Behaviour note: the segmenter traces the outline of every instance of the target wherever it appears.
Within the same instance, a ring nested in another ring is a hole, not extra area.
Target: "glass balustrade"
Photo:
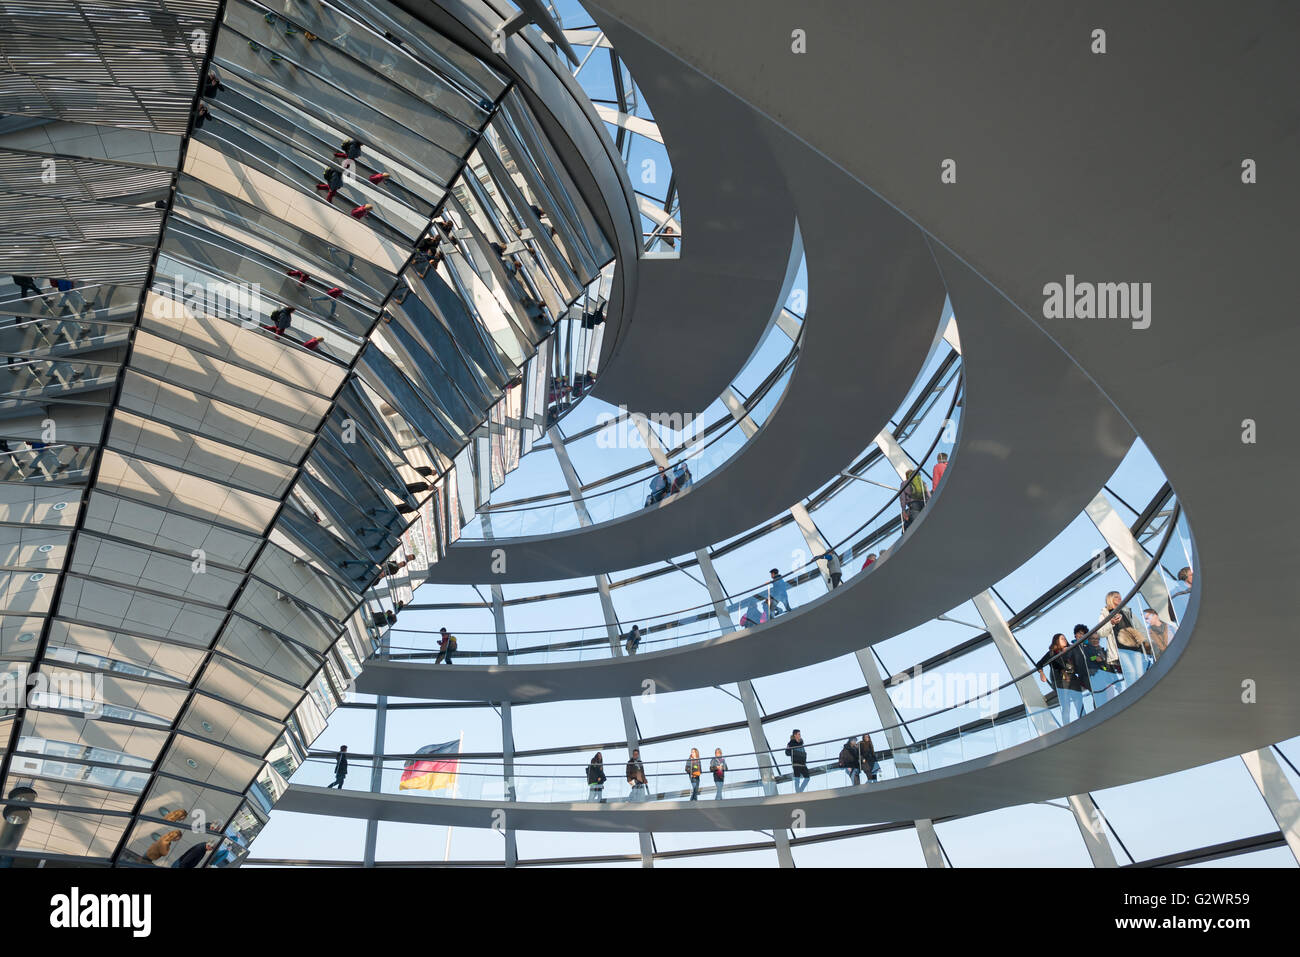
[[[727,770],[720,793],[709,770],[709,754],[702,755],[698,801],[869,787],[880,782],[941,769],[1010,749],[1055,731],[1082,715],[1103,707],[1145,681],[1160,653],[1152,642],[1145,667],[1116,678],[1115,656],[1107,653],[1106,618],[1075,642],[1043,660],[1043,680],[1036,665],[990,689],[978,690],[945,707],[870,730],[878,767],[874,782],[859,765],[856,776],[840,764],[846,737],[858,738],[863,732],[850,729],[844,737],[802,743],[802,755],[785,753],[794,747],[774,747],[767,752],[726,755]],[[587,764],[515,761],[511,783],[514,800],[535,802],[690,801],[693,792],[685,758],[642,760],[646,784],[638,788],[628,781],[625,756],[611,749],[599,793],[588,783]],[[1120,607],[1146,611],[1153,586],[1167,578],[1169,566],[1190,567],[1191,540],[1179,508],[1171,499],[1142,533],[1159,544],[1145,570],[1121,598]],[[437,791],[411,790],[413,794],[491,801],[510,800],[500,759],[471,757],[448,758],[446,786]],[[306,763],[297,783],[324,785],[333,780],[332,756],[316,755]],[[381,759],[381,793],[397,793],[407,759]],[[354,758],[344,788],[369,790],[371,766]],[[608,649],[608,631],[582,635],[575,639],[601,641]],[[1040,696],[1026,690],[1029,682],[1037,682]],[[1072,661],[1067,669],[1052,668],[1054,662]],[[1176,630],[1170,648],[1178,641]]]
[[[635,654],[671,650],[767,623],[773,604],[770,578],[729,594],[725,606],[730,620],[720,621],[709,602],[637,620],[642,635]],[[607,659],[613,655],[609,626],[602,623],[585,626],[508,633],[507,664],[543,664]],[[845,581],[871,570],[870,565],[863,569],[859,560],[874,553],[880,561],[901,538],[902,511],[898,488],[879,488],[877,510],[834,548],[841,557]],[[928,502],[933,484],[932,476],[944,436],[953,434],[960,417],[961,376],[952,375],[938,394],[947,416],[931,423],[931,436],[918,467]],[[816,559],[786,573],[789,606],[792,614],[827,593]],[[458,642],[454,660],[464,664],[498,664],[496,632],[455,632]],[[406,632],[396,628],[385,656],[394,660],[433,660],[436,656],[438,635]],[[617,637],[622,653],[629,653],[628,639],[632,622]],[[784,613],[781,601],[776,601],[777,618]],[[780,395],[770,392],[773,408]],[[498,513],[492,513],[495,534]]]
[[[671,462],[666,471],[669,481],[667,487],[657,480],[658,467],[647,465],[644,474],[632,479],[624,479],[614,488],[583,493],[582,505],[593,524],[600,524],[669,501],[675,495],[712,474],[734,457],[749,440],[741,423],[733,419],[720,433],[687,450]],[[491,539],[553,534],[583,527],[578,506],[567,495],[561,499],[538,504],[490,510]],[[749,420],[761,429],[783,396],[794,367],[790,363],[747,412]],[[483,524],[477,521],[462,533],[462,540],[484,539]]]

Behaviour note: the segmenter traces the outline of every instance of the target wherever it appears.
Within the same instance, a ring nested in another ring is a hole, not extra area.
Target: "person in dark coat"
[[[878,759],[869,733],[863,733],[858,746],[860,767],[869,782],[876,782],[880,769]]]
[[[207,853],[215,848],[215,843],[209,842],[207,843],[197,844],[185,851],[171,867],[175,868],[195,868]]]
[[[850,784],[855,785],[860,784],[860,758],[858,742],[853,738],[849,738],[845,743],[839,755],[838,765],[845,770]]]
[[[791,758],[792,774],[796,792],[803,792],[809,784],[810,774],[807,765],[807,756],[800,730],[795,728],[785,750],[785,754]]]
[[[347,746],[341,746],[336,760],[335,771],[335,779],[327,788],[337,787],[341,790],[348,770],[347,751]]]
[[[722,799],[726,771],[727,767],[723,754],[720,748],[715,748],[715,753],[710,762],[709,768],[713,776],[715,784],[715,800]]]
[[[603,787],[607,779],[603,767],[603,757],[601,753],[597,752],[588,766],[586,772],[586,777],[589,788],[589,800],[604,803]]]

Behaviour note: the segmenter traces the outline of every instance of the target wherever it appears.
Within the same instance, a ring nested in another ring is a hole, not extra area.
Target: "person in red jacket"
[[[937,461],[933,469],[933,477],[931,490],[931,494],[933,495],[947,467],[948,461],[948,454],[940,452],[937,456]]]

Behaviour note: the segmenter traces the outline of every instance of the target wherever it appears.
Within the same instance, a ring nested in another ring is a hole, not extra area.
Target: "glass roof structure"
[[[843,83],[828,65],[747,67],[763,37],[671,3],[473,0],[132,0],[106,8],[80,0],[2,1],[0,16],[0,673],[0,864],[23,867],[782,867],[845,866],[1294,867],[1300,864],[1300,711],[1267,637],[1285,618],[1275,578],[1289,539],[1270,540],[1260,591],[1222,555],[1246,535],[1220,503],[1244,439],[1193,454],[1167,375],[1222,349],[1226,382],[1255,380],[1212,331],[1115,339],[1140,321],[1058,327],[1033,309],[1049,253],[1019,247],[985,206],[938,207],[881,143],[931,143],[898,111],[882,110],[860,129],[783,97]],[[1089,224],[1083,202],[1072,256],[1122,239]],[[1253,624],[1224,649],[1234,613]]]

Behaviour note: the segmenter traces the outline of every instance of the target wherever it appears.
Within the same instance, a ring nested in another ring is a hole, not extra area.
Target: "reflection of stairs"
[[[61,445],[38,449],[20,448],[18,441],[8,440],[8,444],[15,450],[8,452],[0,451],[0,482],[28,484],[42,482],[80,483],[87,480],[90,447]]]

